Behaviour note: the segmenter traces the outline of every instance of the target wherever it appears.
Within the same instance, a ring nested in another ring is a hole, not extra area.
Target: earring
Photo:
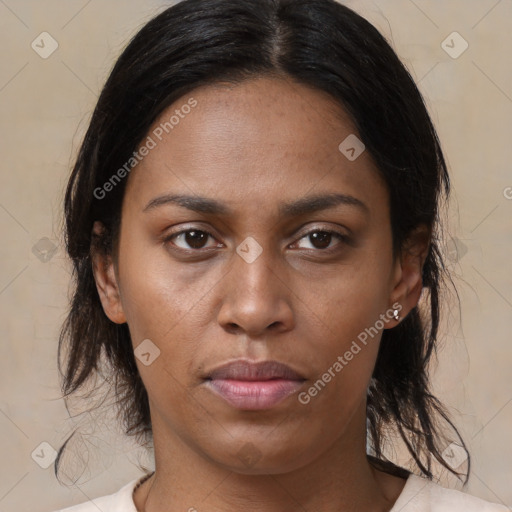
[[[396,309],[394,309],[393,312],[394,319],[398,322],[400,321],[399,311]]]

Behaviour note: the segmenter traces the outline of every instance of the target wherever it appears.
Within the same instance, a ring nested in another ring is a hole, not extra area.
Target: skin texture
[[[128,323],[134,348],[147,338],[159,348],[161,354],[148,367],[136,361],[149,396],[155,448],[156,474],[138,489],[134,500],[139,511],[156,512],[192,509],[228,512],[236,510],[278,512],[294,509],[333,511],[390,511],[406,481],[372,469],[366,459],[366,393],[378,352],[381,330],[308,404],[300,404],[295,393],[268,410],[250,411],[233,408],[204,385],[204,373],[232,359],[275,360],[287,364],[306,378],[301,391],[306,390],[347,351],[360,332],[371,326],[398,301],[401,319],[417,304],[421,291],[421,270],[428,246],[428,229],[419,229],[399,258],[393,260],[387,188],[367,150],[351,162],[337,149],[341,141],[357,131],[345,112],[327,94],[284,79],[264,77],[240,83],[200,87],[168,108],[151,129],[167,119],[192,96],[198,104],[130,173],[124,198],[118,255],[113,259],[96,252],[93,259],[97,288],[106,314],[115,323]],[[278,205],[308,196],[327,193],[349,194],[366,204],[368,211],[346,204],[299,216],[279,217]],[[219,215],[195,212],[171,203],[143,211],[149,200],[166,193],[194,195],[217,199],[233,210],[233,214]],[[235,250],[250,235],[262,247],[262,254],[249,264]],[[195,245],[183,235],[164,242],[165,237],[184,229],[206,230],[213,235]],[[307,234],[333,229],[349,237],[346,242],[333,236],[322,245]],[[254,456],[250,463],[239,454],[249,450]],[[390,319],[384,328],[394,328],[398,322]],[[325,253],[324,245],[333,248],[332,254]],[[95,222],[94,231],[101,231],[101,223]]]

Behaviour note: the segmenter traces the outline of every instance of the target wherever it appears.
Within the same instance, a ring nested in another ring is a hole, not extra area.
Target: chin
[[[247,475],[280,474],[286,473],[300,468],[304,466],[309,462],[305,456],[305,452],[309,446],[299,446],[295,444],[292,446],[285,446],[282,440],[275,443],[270,443],[265,439],[258,443],[254,441],[246,441],[235,443],[230,443],[230,447],[217,454],[210,454],[210,458],[216,463],[226,469],[235,473]],[[232,449],[236,443],[237,449]]]

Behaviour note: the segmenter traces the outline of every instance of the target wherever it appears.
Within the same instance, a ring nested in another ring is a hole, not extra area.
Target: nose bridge
[[[233,259],[232,263],[233,267],[230,273],[233,273],[237,284],[236,287],[237,291],[242,292],[238,296],[238,300],[257,300],[261,297],[271,301],[280,286],[276,286],[277,260],[273,251],[266,242],[259,237],[260,242],[257,241],[255,237],[247,236],[236,248],[236,254]]]

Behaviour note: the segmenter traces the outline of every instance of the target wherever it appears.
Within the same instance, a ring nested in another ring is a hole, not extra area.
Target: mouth
[[[300,389],[306,379],[287,365],[274,361],[264,361],[255,363],[245,360],[236,360],[215,369],[209,373],[205,379],[205,384],[209,389],[222,398],[233,407],[244,410],[256,410],[269,409]]]

